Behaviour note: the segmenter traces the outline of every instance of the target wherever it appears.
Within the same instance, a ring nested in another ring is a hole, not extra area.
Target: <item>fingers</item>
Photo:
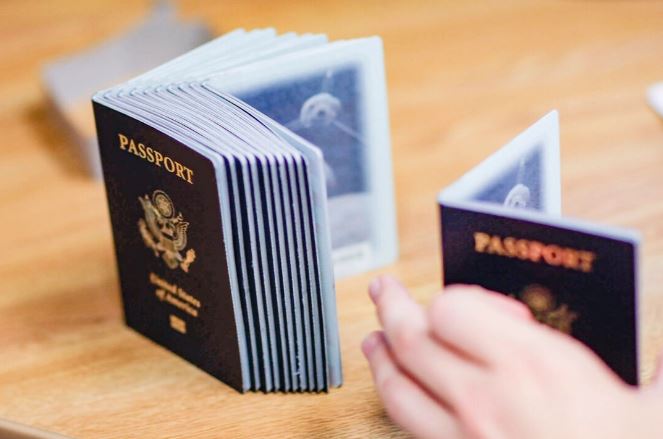
[[[410,296],[406,289],[394,278],[387,276],[380,276],[373,281],[369,288],[369,293],[376,306],[378,317],[385,331],[388,340],[394,343],[396,338],[403,339],[408,345],[410,341],[415,341],[426,335],[428,328],[428,324],[425,313],[421,308]]]
[[[369,362],[375,385],[386,410],[392,419],[403,428],[411,432],[414,436],[424,438],[435,438],[442,437],[450,439],[460,437],[457,423],[445,408],[436,401],[417,384],[399,369],[389,351],[383,333],[375,332],[368,336],[362,345],[362,349]]]
[[[453,348],[432,338],[430,334],[428,319],[425,312],[410,296],[405,288],[396,280],[387,276],[382,276],[371,285],[370,294],[376,304],[378,316],[391,351],[401,368],[443,402],[452,405],[465,400],[467,393],[462,386],[467,382],[475,382],[479,379],[477,365],[462,356]]]
[[[526,307],[511,299],[475,286],[450,286],[435,299],[429,311],[431,331],[437,339],[453,347],[484,364],[493,365],[505,361],[509,362],[515,351],[538,351],[536,340],[541,334],[539,325],[532,324],[533,320]]]
[[[446,288],[449,290],[453,290],[459,288],[469,288],[481,290],[485,295],[485,299],[486,303],[489,303],[497,309],[515,318],[526,320],[532,320],[533,318],[531,311],[525,304],[513,298],[500,293],[484,289],[478,286],[451,286]]]

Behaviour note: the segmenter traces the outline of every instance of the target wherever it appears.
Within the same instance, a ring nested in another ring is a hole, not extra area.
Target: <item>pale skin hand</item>
[[[383,329],[368,335],[361,347],[369,362],[376,388],[388,414],[401,427],[420,438],[479,438],[483,439],[582,438],[663,438],[663,381],[660,372],[652,385],[640,389],[626,385],[592,352],[582,344],[534,321],[525,305],[508,297],[473,286],[451,286],[435,298],[429,309],[424,309],[412,299],[405,288],[392,277],[382,276],[372,283],[369,291]]]

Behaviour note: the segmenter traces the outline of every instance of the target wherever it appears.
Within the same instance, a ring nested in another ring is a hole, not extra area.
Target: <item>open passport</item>
[[[273,29],[239,30],[229,33],[125,83],[97,93],[93,99],[100,153],[112,225],[126,324],[240,391],[322,391],[342,385],[342,373],[333,278],[386,264],[396,258],[396,240],[382,43],[377,37],[331,42],[323,35],[276,34]]]
[[[438,198],[441,216],[443,268],[444,284],[476,284],[517,298],[528,306],[537,320],[572,336],[585,343],[599,356],[627,383],[638,384],[638,328],[637,309],[638,287],[637,259],[639,236],[633,231],[606,227],[561,217],[561,194],[558,113],[552,111],[442,192]]]

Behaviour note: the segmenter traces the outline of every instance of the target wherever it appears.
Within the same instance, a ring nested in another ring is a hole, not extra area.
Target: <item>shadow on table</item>
[[[71,136],[68,134],[67,129],[54,110],[49,100],[44,96],[40,101],[26,110],[23,116],[40,140],[39,144],[45,152],[55,160],[65,173],[69,174],[78,178],[89,178],[89,174],[87,170],[86,165],[77,153],[78,148]]]

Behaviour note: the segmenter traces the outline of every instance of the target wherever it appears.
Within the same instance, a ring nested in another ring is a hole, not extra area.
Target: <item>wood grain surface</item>
[[[137,22],[150,6],[147,2],[2,0],[0,7],[0,169],[0,417],[80,438],[351,437],[399,437],[403,434],[385,417],[358,346],[363,336],[377,325],[365,288],[375,272],[338,282],[337,290],[346,384],[327,395],[241,395],[124,326],[103,185],[85,177],[68,141],[51,117],[39,80],[41,63],[99,42]],[[204,18],[217,34],[238,27],[276,26],[281,31],[326,32],[334,39],[380,34],[385,44],[401,250],[400,262],[381,271],[401,276],[422,302],[427,302],[440,286],[440,260],[435,193],[549,110],[560,109],[564,210],[567,215],[602,223],[639,229],[643,237],[642,259],[643,373],[648,378],[663,340],[663,124],[646,105],[645,90],[649,84],[663,79],[663,2],[452,2],[324,0],[271,2],[243,1],[204,2],[182,1],[183,16]]]

